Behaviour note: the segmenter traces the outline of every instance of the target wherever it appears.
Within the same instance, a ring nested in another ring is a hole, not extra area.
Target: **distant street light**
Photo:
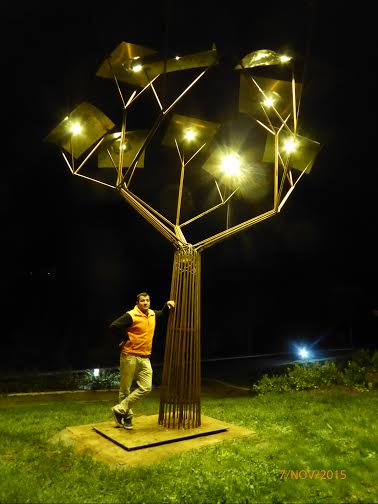
[[[310,354],[308,350],[304,347],[298,350],[298,353],[301,359],[305,360],[309,358]]]

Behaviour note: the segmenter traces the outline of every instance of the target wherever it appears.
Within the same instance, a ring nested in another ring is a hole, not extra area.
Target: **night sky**
[[[376,346],[377,318],[372,310],[378,309],[377,274],[377,179],[373,76],[376,64],[372,3],[360,2],[354,6],[341,2],[232,2],[222,7],[216,2],[175,2],[167,0],[153,3],[99,2],[5,3],[3,21],[3,146],[2,171],[4,308],[1,353],[2,369],[52,369],[118,365],[117,346],[106,331],[110,322],[134,304],[136,292],[150,291],[153,307],[160,308],[169,295],[173,248],[113,191],[89,183],[70,174],[57,148],[43,140],[68,112],[84,100],[113,111],[107,100],[118,100],[113,82],[95,76],[100,64],[123,40],[162,51],[207,51],[215,42],[223,64],[235,65],[245,54],[258,49],[287,50],[296,56],[297,79],[304,83],[300,123],[307,135],[323,145],[310,175],[305,176],[281,213],[205,251],[202,257],[202,332],[204,357],[287,351],[295,341],[302,340],[327,348],[353,345]],[[199,116],[226,121],[232,116],[234,95],[219,84],[233,85],[231,81],[218,82],[212,77],[216,90],[189,103]],[[153,158],[146,152],[146,182],[136,181],[148,197],[164,206],[176,189],[164,183],[158,190],[148,162],[158,171],[165,159]],[[187,197],[188,213],[196,208],[194,189]],[[155,360],[162,358],[162,341],[155,339]]]

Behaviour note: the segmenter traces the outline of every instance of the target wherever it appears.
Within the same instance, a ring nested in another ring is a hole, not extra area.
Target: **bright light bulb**
[[[98,377],[100,373],[100,372],[99,368],[95,368],[93,371],[93,375],[94,377]]]
[[[298,354],[299,352],[299,356],[303,359],[307,359],[309,357],[309,353],[307,349],[305,348],[300,348]]]
[[[135,72],[136,73],[141,71],[142,69],[142,65],[140,64],[138,64],[132,67],[133,72]]]
[[[82,127],[79,123],[72,123],[70,126],[70,130],[73,135],[76,135],[81,133],[83,128]]]
[[[268,107],[272,107],[274,105],[275,101],[272,97],[268,97],[264,99],[263,104],[264,106]]]
[[[286,63],[292,59],[290,56],[285,55],[281,55],[280,57],[279,55],[279,58],[282,63]]]
[[[283,149],[288,153],[291,153],[295,151],[297,147],[297,143],[294,138],[290,138],[286,139],[283,145]]]
[[[121,139],[119,139],[115,145],[116,145],[116,148],[119,152],[121,149]],[[125,140],[122,145],[122,150],[125,151],[127,150],[127,140]]]
[[[193,129],[189,129],[185,131],[184,136],[185,140],[190,141],[194,140],[196,136],[196,132]]]
[[[224,173],[228,176],[235,176],[239,174],[240,172],[240,160],[238,156],[234,154],[230,154],[226,156],[225,156],[221,164],[221,168]]]

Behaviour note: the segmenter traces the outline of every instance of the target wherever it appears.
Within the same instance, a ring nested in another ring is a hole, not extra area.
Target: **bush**
[[[80,375],[81,373],[70,370],[60,372],[52,372],[42,373],[34,372],[3,376],[0,377],[0,393],[8,394],[11,393],[29,393],[44,392],[62,390],[76,390],[80,385],[82,379]]]
[[[378,351],[375,351],[371,359],[371,363],[372,371],[378,371]]]
[[[323,364],[317,362],[313,364],[295,364],[294,367],[288,370],[288,380],[292,388],[298,390],[302,390],[321,387],[319,386],[327,386],[336,383],[338,376],[338,370],[334,362],[328,361]]]
[[[111,389],[119,387],[119,372],[112,369],[101,369],[97,377],[92,370],[81,371],[68,370],[57,372],[50,372],[38,374],[37,372],[16,375],[0,376],[0,394],[21,393],[29,393],[71,390],[88,390]]]
[[[287,373],[283,375],[274,375],[269,377],[266,373],[258,383],[253,385],[253,390],[258,393],[262,394],[273,391],[278,392],[283,392],[293,390],[302,390],[316,388],[323,386],[327,386],[337,382],[338,374],[338,370],[334,362],[330,361],[323,364],[317,363],[296,364],[291,368],[287,368]]]
[[[360,349],[355,353],[354,353],[352,357],[352,361],[358,365],[360,367],[366,367],[368,368],[372,366],[372,361],[373,355],[366,349]]]
[[[338,384],[361,391],[369,391],[368,376],[368,372],[373,371],[378,369],[378,352],[371,354],[366,350],[359,350],[347,364],[340,370],[333,361],[297,364],[287,369],[286,374],[269,376],[266,373],[257,383],[253,384],[252,389],[259,394],[264,394],[270,392],[284,392],[294,390],[302,390],[313,389]]]
[[[270,377],[265,373],[262,378],[258,382],[258,383],[253,385],[253,390],[260,394],[264,394],[270,392],[285,392],[291,390],[291,387],[285,375],[274,375]]]
[[[79,388],[88,390],[111,389],[119,387],[119,371],[110,371],[105,369],[101,369],[96,377],[93,371],[86,371],[80,380]]]
[[[358,390],[366,390],[368,386],[367,383],[368,382],[367,377],[367,371],[366,367],[361,367],[358,362],[352,361],[348,361],[347,365],[344,369],[341,377],[341,381],[345,386],[357,389]]]

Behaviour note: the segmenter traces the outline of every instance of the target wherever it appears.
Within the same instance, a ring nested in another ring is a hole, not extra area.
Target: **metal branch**
[[[172,243],[176,246],[178,246],[178,240],[175,234],[146,208],[143,204],[134,197],[128,190],[124,188],[120,188],[119,191],[123,198],[141,215],[166,238]]]
[[[74,169],[74,173],[77,174],[87,161],[98,148],[104,140],[104,137],[102,137],[99,141],[86,157],[79,166],[75,171]]]
[[[122,104],[123,102],[123,107],[126,108],[126,106],[122,92],[119,85],[118,80],[112,66],[110,59],[107,60],[112,74],[119,94],[121,98]]]
[[[128,190],[129,193],[152,213],[156,215],[157,217],[165,222],[172,227],[172,230],[174,228],[174,224],[152,207],[134,193]]]
[[[159,74],[150,81],[138,94],[136,94],[136,90],[132,99],[130,99],[126,105],[126,107],[130,105],[140,97],[152,84],[160,75],[161,74]]]
[[[97,179],[92,178],[76,172],[74,175],[81,177],[99,184],[102,185],[109,187],[113,189],[117,189],[115,188],[117,187],[110,184],[108,184]]]
[[[118,167],[117,184],[118,185],[123,175],[123,162],[124,152],[123,148],[125,143],[126,123],[127,112],[125,110],[123,111],[122,124],[120,142],[120,147],[118,163]]]
[[[240,188],[238,187],[228,196],[226,200],[222,200],[222,202],[190,219],[186,221],[180,225],[181,228],[202,217],[226,204],[230,199],[237,191]]]
[[[292,75],[292,101],[293,111],[294,133],[296,133],[297,129],[297,119],[296,102],[296,98],[295,85],[294,72]]]
[[[132,175],[134,173],[134,169],[138,162],[142,154],[153,137],[164,117],[163,113],[160,113],[142,145],[139,149],[125,174],[122,178],[119,184],[120,186],[125,183],[126,177],[131,170],[131,175],[126,185],[128,187],[131,181]]]
[[[235,234],[248,228],[261,221],[269,218],[273,216],[277,213],[277,209],[272,209],[272,210],[248,220],[240,224],[234,226],[224,231],[210,237],[195,244],[194,247],[196,250],[200,252],[209,247]]]
[[[224,202],[224,199],[222,195],[218,184],[216,180],[217,179],[214,179],[216,186],[222,202]]]
[[[153,85],[152,81],[151,83],[151,87],[154,95],[158,103],[159,107],[162,112],[163,108],[163,107],[156,91],[154,86]]]
[[[208,71],[209,67],[199,74],[199,75],[176,99],[163,113],[164,113],[164,115],[168,114],[169,112],[182,98],[194,85],[204,74]]]
[[[180,225],[179,224],[180,215],[182,202],[182,195],[184,178],[185,170],[185,164],[183,160],[182,160],[181,164],[180,177],[179,187],[177,204],[176,215],[176,226]]]
[[[66,154],[62,151],[62,155],[68,166],[72,174],[74,174],[74,170],[67,158]]]

